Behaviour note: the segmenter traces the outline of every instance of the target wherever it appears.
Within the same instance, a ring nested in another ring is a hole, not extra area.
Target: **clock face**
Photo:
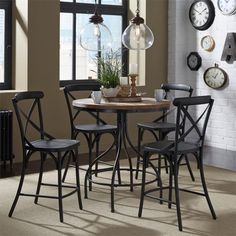
[[[215,17],[215,9],[213,3],[209,0],[196,0],[191,6],[189,12],[189,17],[193,27],[199,30],[205,30],[209,28],[213,22]]]
[[[221,14],[227,15],[231,15],[235,13],[236,11],[236,0],[218,0],[218,6],[219,10],[223,13]]]
[[[197,71],[201,66],[202,60],[200,56],[197,52],[192,52],[188,55],[187,60],[187,64],[190,69],[194,71]]]
[[[209,52],[213,50],[215,46],[215,42],[213,38],[209,35],[208,35],[204,37],[203,37],[201,41],[201,46],[204,50],[209,51]]]
[[[206,84],[210,87],[215,89],[223,87],[223,86],[226,82],[227,78],[227,75],[225,71],[221,69],[216,66],[217,67],[212,67],[206,70],[204,74],[204,80]]]

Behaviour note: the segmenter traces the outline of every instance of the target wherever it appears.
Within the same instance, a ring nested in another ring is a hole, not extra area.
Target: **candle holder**
[[[136,84],[136,79],[138,75],[139,74],[129,74],[129,76],[131,80],[131,97],[135,97],[137,93]]]

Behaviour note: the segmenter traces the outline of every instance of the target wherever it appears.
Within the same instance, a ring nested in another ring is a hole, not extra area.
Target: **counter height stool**
[[[177,107],[176,123],[176,127],[174,140],[161,140],[154,143],[146,144],[144,147],[143,163],[142,178],[142,185],[140,203],[138,216],[141,217],[143,208],[144,196],[159,200],[162,202],[167,202],[170,209],[173,203],[176,205],[179,231],[182,231],[182,223],[180,205],[180,200],[179,191],[183,191],[205,197],[211,212],[213,219],[216,219],[216,215],[211,202],[208,192],[205,180],[203,166],[203,151],[205,136],[207,125],[214,101],[210,96],[198,96],[200,97],[182,98],[178,98],[173,101],[173,105]],[[179,188],[178,181],[179,168],[181,161],[186,154],[193,154],[197,161],[199,168],[202,185],[203,189],[203,193]],[[151,189],[145,190],[146,170],[151,162],[150,155],[159,154],[166,156],[170,166],[169,171],[169,184],[167,187],[163,187],[161,179],[159,186]],[[181,125],[183,121],[183,117],[186,118],[186,122],[188,125],[183,133],[181,132]],[[162,191],[167,188],[169,192],[168,200],[162,198]],[[189,134],[195,135],[196,142],[189,142],[188,140]],[[151,195],[156,191],[160,191],[160,198],[156,197],[156,195]],[[175,190],[175,201],[172,200],[172,190]],[[201,112],[197,115],[196,109]],[[174,177],[174,187],[172,183]],[[189,110],[186,108],[191,107]]]
[[[149,122],[137,123],[138,129],[138,150],[140,154],[141,152],[141,143],[143,139],[144,131],[148,131],[153,134],[154,138],[157,140],[164,140],[169,133],[175,131],[176,127],[176,124],[167,121],[167,116],[174,112],[175,108],[163,112],[162,116],[151,122]],[[180,92],[182,96],[191,97],[192,95],[193,89],[189,86],[184,84],[180,84],[166,83],[168,84],[163,84],[161,85],[161,89],[163,89],[165,94],[164,98],[166,99],[170,99],[173,101],[176,96],[176,95],[172,93]],[[159,156],[158,158],[154,158],[159,161],[158,162],[159,173],[161,174],[161,160],[164,159],[165,163],[166,174],[168,171],[167,161],[165,157],[160,158]],[[188,158],[185,154],[185,163],[182,165],[187,165],[191,178],[193,181],[195,180],[188,159]],[[140,156],[137,157],[136,180],[138,177],[138,175],[140,163]],[[184,132],[183,127],[184,127],[185,119],[183,119],[183,124],[181,124],[181,127],[180,132]]]
[[[16,114],[19,125],[23,152],[23,159],[21,176],[17,192],[8,216],[11,217],[20,196],[35,197],[35,204],[38,204],[38,197],[53,199],[57,199],[59,203],[59,211],[60,221],[63,222],[63,210],[62,199],[71,195],[77,192],[79,205],[80,209],[82,209],[82,204],[81,197],[79,176],[78,159],[78,151],[79,141],[67,139],[55,139],[44,131],[43,120],[40,100],[45,96],[42,91],[34,91],[30,92],[23,92],[16,94],[12,101]],[[24,182],[25,174],[31,155],[37,152],[40,152],[40,169],[36,194],[22,193],[22,187]],[[66,185],[62,185],[61,171],[64,159],[69,155],[73,157],[75,163],[77,168],[75,169],[76,175],[76,186]],[[54,160],[58,174],[58,185],[42,183],[44,165],[45,161],[48,156]],[[58,196],[40,195],[40,189],[42,185],[57,187],[58,189]],[[71,188],[74,190],[62,196],[62,187]],[[39,137],[38,139],[32,141],[28,136],[33,134],[35,130]],[[32,131],[30,135],[28,131]]]
[[[105,134],[111,134],[114,138],[113,146],[115,145],[117,126],[108,124],[100,117],[100,113],[96,111],[92,112],[93,111],[85,111],[75,110],[72,105],[73,100],[76,100],[80,94],[84,91],[89,92],[89,97],[92,91],[99,91],[101,86],[99,82],[93,80],[91,81],[79,81],[75,84],[65,86],[64,91],[65,98],[69,113],[71,132],[71,138],[76,139],[79,133],[83,134],[86,139],[88,147],[88,161],[90,166],[92,162],[92,152],[95,146],[95,154],[97,158],[99,154],[99,144],[101,136]],[[95,122],[90,124],[84,124],[78,123],[80,113],[87,113],[90,117],[94,118]],[[65,171],[63,177],[63,181],[65,180],[68,169],[70,165],[70,158],[68,160]],[[95,167],[95,177],[99,171],[98,170],[98,162]],[[92,182],[89,183],[89,190],[93,189],[92,188]],[[120,172],[118,171],[119,182],[120,180]]]

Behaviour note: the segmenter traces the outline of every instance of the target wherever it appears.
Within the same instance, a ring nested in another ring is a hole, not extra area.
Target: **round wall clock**
[[[213,38],[214,37],[209,36],[211,35],[208,35],[204,36],[201,40],[201,47],[206,51],[210,52],[214,50],[215,46],[215,42]]]
[[[201,67],[202,63],[202,59],[200,55],[196,52],[192,52],[188,55],[187,60],[187,64],[190,69],[190,70],[195,71],[196,71]]]
[[[227,15],[231,15],[236,13],[236,0],[218,0],[218,7],[222,14]]]
[[[208,68],[205,72],[203,77],[206,84],[210,87],[214,89],[222,88],[225,84],[227,80],[228,77],[226,72],[222,69],[218,67],[220,66],[216,64],[214,65],[216,66]]]
[[[215,9],[213,4],[211,0],[197,0],[193,2],[189,10],[189,15],[190,21],[194,28],[198,30],[205,30],[209,28],[212,24],[214,22],[215,14]]]

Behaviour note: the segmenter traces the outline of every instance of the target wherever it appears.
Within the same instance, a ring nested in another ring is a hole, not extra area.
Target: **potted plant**
[[[101,55],[101,57],[96,57],[96,59],[98,67],[98,80],[101,84],[102,86],[101,90],[103,94],[104,97],[116,97],[120,90],[120,78],[122,70],[121,54],[119,49],[116,51],[110,50]]]

